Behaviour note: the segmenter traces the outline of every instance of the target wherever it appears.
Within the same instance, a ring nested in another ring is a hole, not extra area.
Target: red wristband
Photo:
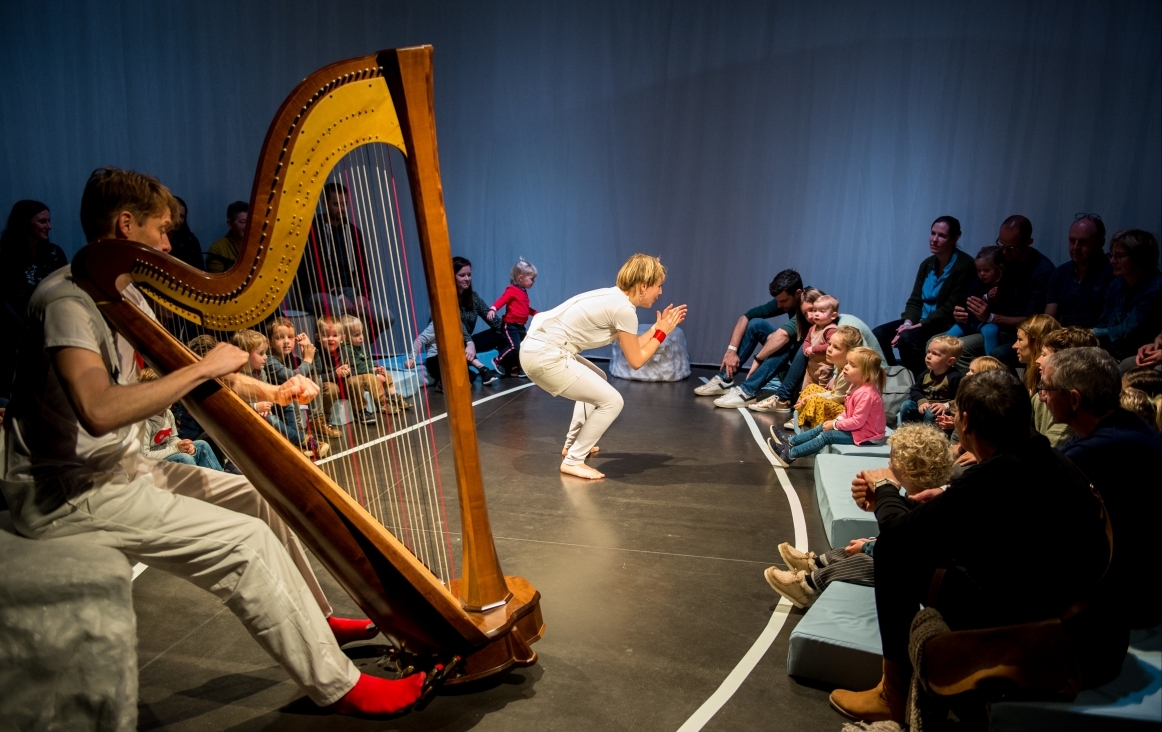
[[[666,335],[660,328],[654,331],[653,337],[657,339],[661,343],[665,341]]]

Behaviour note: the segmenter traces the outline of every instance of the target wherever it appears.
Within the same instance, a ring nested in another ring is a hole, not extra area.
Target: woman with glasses
[[[960,222],[952,216],[941,216],[931,224],[929,239],[930,256],[923,260],[917,273],[912,292],[906,303],[901,319],[878,325],[873,331],[889,364],[897,365],[892,348],[899,348],[900,362],[917,376],[925,370],[924,358],[928,341],[931,337],[945,332],[954,326],[953,311],[955,307],[964,305],[969,286],[976,274],[973,258],[958,248],[957,244],[961,234]]]
[[[1158,268],[1159,247],[1157,238],[1150,232],[1134,229],[1116,233],[1111,242],[1109,256],[1115,278],[1109,288],[1100,322],[1093,332],[1107,351],[1117,359],[1130,361],[1126,368],[1132,367],[1139,348],[1152,342],[1162,328],[1162,275]]]

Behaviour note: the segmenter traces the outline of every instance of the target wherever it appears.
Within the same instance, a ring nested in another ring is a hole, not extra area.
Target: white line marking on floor
[[[443,413],[403,429],[362,444],[347,450],[332,455],[326,458],[316,461],[316,465],[321,465],[376,445],[392,440],[441,420],[447,417],[447,413]],[[502,391],[475,401],[471,405],[477,406],[502,396],[516,392],[534,386],[533,381],[513,388]]]
[[[147,568],[147,566],[141,563],[135,563],[132,569],[132,576],[131,581],[139,577]]]
[[[781,598],[765,628],[745,655],[716,690],[691,716],[677,732],[698,732],[730,699],[765,655],[781,630],[789,614],[792,605],[785,598]],[[771,463],[790,505],[793,520],[796,548],[806,552],[807,546],[805,518],[801,504],[784,469],[776,463],[764,439],[748,409],[744,407],[739,410],[763,453]],[[701,377],[703,383],[709,380]]]

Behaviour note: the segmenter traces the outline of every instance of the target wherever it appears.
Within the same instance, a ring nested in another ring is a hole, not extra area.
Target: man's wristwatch
[[[878,491],[881,487],[890,486],[898,490],[899,486],[892,480],[887,478],[884,478],[877,481],[873,484],[873,490]]]

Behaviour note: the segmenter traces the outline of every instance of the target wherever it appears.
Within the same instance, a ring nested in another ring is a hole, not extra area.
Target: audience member
[[[527,291],[535,284],[538,269],[521,257],[510,272],[510,284],[491,307],[487,319],[490,323],[495,320],[496,312],[503,307],[505,311],[502,318],[504,341],[493,365],[493,370],[504,376],[523,376],[519,362],[519,353],[520,345],[526,334],[526,326],[529,318],[538,312],[531,307]]]
[[[147,418],[142,443],[142,454],[149,459],[181,463],[219,471],[223,469],[215,454],[208,443],[202,440],[183,438],[177,433],[176,421],[171,406],[157,414]],[[146,368],[141,370],[138,378],[141,383],[156,381],[161,377],[152,369]]]
[[[412,346],[412,351],[404,364],[407,369],[414,369],[418,364],[422,364],[433,384],[433,388],[442,392],[441,374],[439,365],[438,352],[435,336],[434,322],[429,321],[426,327],[416,338]]]
[[[696,395],[721,397],[736,389],[752,397],[774,377],[781,376],[784,382],[792,381],[801,382],[806,369],[806,358],[800,359],[801,369],[796,368],[795,356],[809,326],[801,310],[804,287],[799,273],[790,268],[778,273],[768,287],[772,298],[769,302],[752,308],[742,315],[736,323],[718,373],[707,382],[694,390]],[[753,354],[757,363],[740,385],[735,385],[735,375]],[[776,329],[767,319],[787,314],[788,320]],[[745,403],[748,398],[742,398],[739,403]]]
[[[1159,420],[1159,407],[1162,403],[1162,397],[1157,397],[1153,399],[1145,392],[1136,388],[1131,387],[1122,389],[1119,399],[1121,408],[1137,416],[1157,430],[1162,431],[1162,420]]]
[[[1110,246],[1110,259],[1115,278],[1109,288],[1099,323],[1094,332],[1105,349],[1117,359],[1129,361],[1125,366],[1130,369],[1140,348],[1151,343],[1162,328],[1162,275],[1158,268],[1159,246],[1154,234],[1141,230],[1133,229],[1115,233]]]
[[[1106,231],[1102,218],[1096,214],[1079,213],[1069,230],[1068,236],[1070,260],[1056,268],[1050,278],[1049,282],[1045,314],[1053,317],[1063,326],[1075,326],[1091,328],[1098,324],[1105,302],[1106,293],[1113,278],[1112,268],[1104,250]]]
[[[227,207],[226,217],[227,233],[211,245],[206,258],[206,269],[212,273],[221,273],[230,269],[234,264],[240,253],[248,223],[248,203],[244,201],[235,201]]]
[[[788,570],[770,567],[763,573],[769,585],[798,608],[809,607],[830,582],[839,581],[866,586],[874,586],[874,538],[854,539],[845,547],[836,548],[818,556],[813,552],[802,553],[784,541],[778,548]],[[888,468],[861,472],[854,483],[862,483],[864,496],[868,487],[883,479],[895,481],[916,501],[923,502],[940,495],[951,477],[953,461],[946,437],[940,431],[928,425],[903,425],[888,440],[891,450]],[[874,504],[864,499],[860,506],[865,510],[874,510]]]
[[[372,279],[367,267],[368,257],[363,233],[354,216],[346,186],[339,182],[332,181],[324,186],[322,207],[314,218],[308,237],[307,246],[294,281],[291,299],[301,310],[334,317],[353,315],[368,323],[372,330],[368,337],[373,347],[379,335],[386,332],[392,321],[391,312],[375,302],[371,285]]]
[[[0,326],[0,340],[7,345],[0,350],[0,397],[8,397],[16,366],[16,350],[29,301],[38,284],[46,277],[68,263],[63,250],[48,239],[52,228],[51,213],[45,204],[31,200],[19,200],[12,206],[4,231],[0,236]]]
[[[949,330],[954,324],[953,315],[955,306],[963,306],[973,274],[973,259],[956,246],[962,233],[959,221],[951,216],[941,216],[934,221],[930,229],[929,246],[932,255],[922,261],[901,319],[879,325],[873,331],[889,364],[897,365],[892,348],[897,347],[900,353],[900,362],[918,377],[922,370],[927,344],[931,337]]]
[[[476,369],[480,376],[483,385],[493,384],[501,377],[477,358],[478,354],[500,349],[505,340],[501,332],[502,322],[489,318],[490,309],[485,302],[474,290],[472,285],[473,273],[471,262],[467,258],[455,256],[453,260],[453,267],[458,293],[458,299],[462,330],[465,346],[465,355],[468,363]],[[483,318],[488,327],[478,333],[474,333],[479,318]]]
[[[1047,336],[1060,329],[1059,324],[1051,316],[1040,314],[1031,317],[1022,322],[1017,332],[1017,339],[1012,348],[1016,353],[1018,361],[1025,366],[1025,385],[1030,397],[1033,414],[1032,426],[1039,433],[1045,436],[1053,447],[1057,447],[1064,443],[1071,435],[1066,426],[1054,423],[1051,416],[1038,396],[1041,357],[1043,352],[1043,344]]]
[[[962,338],[963,350],[959,367],[964,372],[972,359],[982,355],[991,355],[1015,370],[1017,364],[1014,351],[1010,347],[1015,340],[1015,330],[1028,316],[1043,313],[1045,309],[1049,279],[1054,269],[1052,262],[1033,247],[1032,224],[1025,216],[1013,215],[1002,224],[996,244],[1002,248],[1005,264],[1004,278],[1000,286],[1001,294],[1005,301],[1012,303],[1012,314],[998,312],[987,300],[977,297],[969,298],[963,308],[955,311],[962,317],[969,313],[982,321],[999,325],[998,346],[992,351],[985,354],[983,335],[969,335]]]
[[[171,255],[197,269],[202,270],[206,268],[200,242],[189,227],[187,218],[188,208],[184,200],[175,196],[177,203],[177,209],[172,228],[167,233],[171,248]]]
[[[830,338],[836,332],[839,315],[839,300],[828,295],[821,295],[811,305],[806,317],[812,324],[803,343],[802,349],[808,360],[808,366],[801,386],[805,389],[808,385],[823,386],[829,382],[833,374],[833,368],[826,358],[826,353],[830,345]]]
[[[1154,600],[1152,592],[1142,579],[1151,575],[1157,516],[1162,509],[1162,493],[1157,488],[1158,469],[1162,462],[1162,438],[1154,428],[1118,406],[1122,380],[1116,360],[1099,348],[1076,348],[1053,354],[1045,363],[1042,396],[1056,421],[1069,425],[1077,435],[1060,449],[1091,480],[1103,498],[1113,529],[1115,551],[1102,593],[1113,602],[1107,622],[1141,629],[1162,623],[1162,607]]]
[[[1122,388],[1136,388],[1142,390],[1152,397],[1162,395],[1162,372],[1148,367],[1139,367],[1123,372],[1122,377]]]
[[[1007,302],[1005,297],[1008,293],[1000,288],[1004,270],[1004,260],[1003,251],[999,246],[991,245],[981,249],[976,256],[975,263],[977,278],[970,283],[967,297],[973,297],[983,300],[989,304],[990,312],[1007,313],[1015,309],[1010,296]],[[998,347],[1000,326],[995,323],[980,320],[974,314],[963,308],[955,308],[953,316],[956,323],[946,334],[958,338],[979,333],[983,339],[984,352],[991,352]]]
[[[883,480],[872,485],[880,532],[875,551],[875,592],[885,671],[876,688],[862,692],[837,690],[831,694],[832,706],[848,717],[869,721],[892,720],[902,723],[912,669],[908,651],[910,627],[921,604],[927,601],[936,569],[946,569],[936,605],[952,630],[998,627],[1055,618],[1094,590],[1110,555],[1099,504],[1085,479],[1041,436],[1030,432],[1031,409],[1028,395],[1016,377],[1004,370],[976,374],[962,381],[958,392],[956,428],[963,443],[981,462],[954,478],[945,493],[919,506],[900,496],[897,484]],[[1069,562],[1040,562],[1034,571],[1019,570],[1020,558],[1043,555],[1047,547],[1060,546],[1063,537],[1068,537]]]
[[[1139,348],[1132,366],[1127,363],[1128,359],[1122,363],[1123,371],[1133,367],[1150,367],[1156,369],[1162,369],[1162,332],[1152,342]]]
[[[393,379],[384,366],[377,365],[372,358],[365,343],[363,323],[352,315],[346,315],[341,320],[344,338],[341,347],[341,357],[345,363],[350,365],[353,373],[346,378],[348,392],[355,395],[358,400],[365,391],[371,396],[372,403],[385,414],[397,414],[414,406],[410,403],[399,397],[395,389]]]
[[[950,409],[963,374],[954,368],[960,356],[961,346],[959,339],[948,335],[939,335],[930,340],[925,358],[926,369],[912,387],[908,399],[901,406],[898,417],[898,424],[921,421],[935,425],[939,417],[947,413]]]
[[[297,375],[312,379],[316,375],[314,363],[317,350],[305,333],[294,334],[294,323],[288,318],[279,316],[272,319],[267,326],[267,337],[270,344],[270,350],[264,367],[268,383],[280,385]],[[333,404],[339,398],[337,385],[332,382],[326,382],[325,388],[320,388],[319,397],[310,404],[311,416],[310,424],[315,434],[330,438],[340,437],[342,433],[328,422]],[[294,352],[297,345],[301,355],[296,366]]]
[[[754,401],[759,393],[771,380],[765,375],[772,372],[765,367],[774,342],[780,341],[788,320],[754,356],[745,381],[741,384],[733,387],[712,402],[718,408],[740,408],[745,406],[758,412],[789,412],[790,402],[796,399],[803,383],[808,383],[809,352],[801,346],[807,342],[810,330],[803,331],[805,337],[797,342],[785,375],[781,378],[772,395],[760,401]],[[808,287],[802,291],[799,308],[802,319],[808,326],[812,323],[814,304],[826,294],[816,288]],[[792,377],[798,379],[792,383]]]
[[[863,339],[858,329],[847,325],[839,326],[831,336],[825,356],[828,363],[832,365],[834,375],[826,387],[809,385],[803,389],[794,409],[798,412],[800,425],[813,426],[838,417],[843,414],[847,395],[851,392],[851,386],[842,375],[850,350],[863,345]]]
[[[881,443],[886,433],[886,422],[881,394],[886,380],[881,358],[873,349],[860,347],[849,351],[843,375],[852,388],[845,401],[845,411],[841,418],[824,422],[809,430],[786,439],[776,425],[771,425],[768,443],[777,462],[783,467],[789,467],[795,459],[816,454],[830,444],[864,445]]]

